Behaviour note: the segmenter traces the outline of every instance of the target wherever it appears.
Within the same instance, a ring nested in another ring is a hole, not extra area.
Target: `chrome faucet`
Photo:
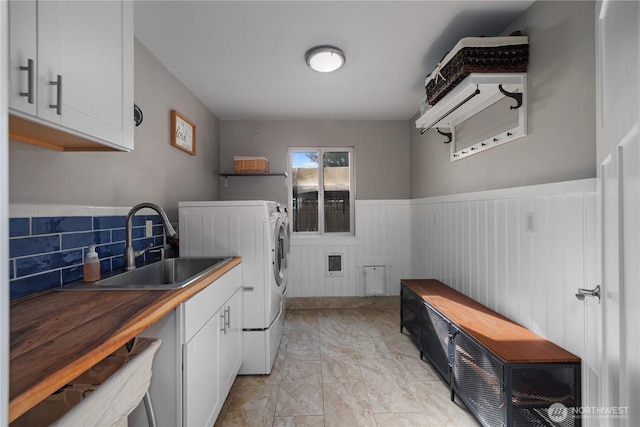
[[[169,237],[173,237],[176,235],[176,231],[172,226],[165,212],[157,205],[150,203],[141,203],[133,207],[132,207],[127,216],[126,223],[126,245],[124,255],[124,267],[126,271],[132,270],[136,268],[135,263],[135,258],[145,253],[150,246],[140,251],[134,251],[132,244],[132,220],[136,212],[143,208],[149,208],[155,210],[161,217],[165,230],[166,235]]]

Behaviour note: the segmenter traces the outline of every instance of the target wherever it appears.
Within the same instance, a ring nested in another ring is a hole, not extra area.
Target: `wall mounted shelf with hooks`
[[[239,173],[231,172],[221,172],[217,174],[225,179],[224,186],[227,187],[228,185],[228,177],[255,177],[276,176],[281,176],[287,178],[288,176],[287,172],[257,172],[253,173],[249,172],[237,172]]]
[[[468,76],[440,101],[426,110],[422,116],[416,121],[416,126],[423,133],[432,128],[436,128],[440,134],[445,135],[439,128],[449,129],[445,143],[451,142],[451,162],[527,135],[527,111],[526,88],[526,73],[499,73],[495,74],[473,73]],[[511,104],[506,111],[517,110],[517,123],[515,127],[503,130],[492,136],[480,138],[476,142],[460,147],[456,146],[456,127],[467,120],[501,100],[510,98]]]

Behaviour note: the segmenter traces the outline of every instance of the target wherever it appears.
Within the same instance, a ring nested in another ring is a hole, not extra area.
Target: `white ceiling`
[[[461,37],[481,35],[493,36],[501,34],[504,28],[532,4],[533,0],[465,1],[139,1],[135,2],[135,33],[137,38],[221,120],[347,119],[352,120],[409,120],[419,109],[419,102],[424,96],[424,80],[440,59]],[[317,73],[306,66],[304,55],[311,47],[325,44],[337,46],[344,51],[347,59],[344,67],[333,73]]]

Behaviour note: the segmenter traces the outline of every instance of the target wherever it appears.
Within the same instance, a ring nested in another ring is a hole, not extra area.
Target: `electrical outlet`
[[[152,237],[153,235],[153,231],[152,220],[146,220],[145,225],[146,229],[145,233],[145,237]]]
[[[530,212],[526,214],[525,223],[525,230],[530,233],[534,233],[535,231],[535,214],[534,212]]]

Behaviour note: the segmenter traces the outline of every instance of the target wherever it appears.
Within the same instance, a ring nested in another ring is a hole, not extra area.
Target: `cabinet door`
[[[202,426],[212,426],[215,420],[214,418],[222,405],[223,401],[220,395],[218,386],[220,379],[218,374],[219,362],[220,337],[222,324],[221,316],[223,308],[209,319],[205,325],[188,343],[183,345],[183,425],[191,427]]]
[[[234,382],[241,365],[243,356],[242,351],[242,291],[240,288],[225,304],[222,311],[226,311],[226,327],[222,327],[220,342],[220,388],[221,400],[225,398]]]
[[[482,423],[483,425],[496,426],[505,425],[506,409],[505,394],[502,386],[504,371],[503,364],[463,332],[452,327],[453,345],[453,369],[451,381],[457,394]]]
[[[38,29],[37,33],[38,53],[38,117],[89,136],[101,139],[114,146],[133,149],[133,45],[132,2],[124,1],[39,1],[37,5]],[[61,84],[51,85],[61,79]]]
[[[36,1],[10,1],[8,5],[9,9],[9,78],[10,82],[9,101],[10,108],[31,115],[36,116],[36,77],[37,57],[36,24]],[[30,65],[31,69],[24,69]]]
[[[401,289],[401,327],[406,328],[416,344],[420,345],[420,333],[421,327],[420,308],[422,304],[421,299],[407,287],[403,286]]]
[[[450,365],[449,355],[450,337],[450,322],[432,308],[426,304],[422,304],[421,319],[422,319],[420,345],[422,351],[437,369],[445,380],[449,383],[450,379],[449,367]]]

